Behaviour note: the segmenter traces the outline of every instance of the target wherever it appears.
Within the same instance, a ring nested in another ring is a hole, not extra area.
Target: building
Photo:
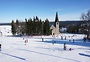
[[[58,13],[56,12],[55,22],[54,25],[51,26],[50,29],[52,31],[52,35],[56,35],[60,34],[59,29],[59,24]]]

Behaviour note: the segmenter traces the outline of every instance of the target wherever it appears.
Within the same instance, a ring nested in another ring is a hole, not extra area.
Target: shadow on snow
[[[55,39],[54,42],[55,40],[55,44],[64,44],[65,43],[71,45],[76,45],[83,46],[90,47],[90,43],[89,42],[87,43],[86,41],[86,43],[81,40],[82,41],[76,40],[75,40],[73,44],[73,41],[63,40],[59,40]],[[54,41],[52,40],[48,40],[50,41],[47,40],[43,42],[49,43],[52,43]]]
[[[62,49],[64,48],[60,48],[56,47],[52,48],[40,47],[36,47],[36,48],[49,50],[50,52],[50,50],[53,51],[70,51],[67,47],[67,50]]]
[[[79,55],[86,56],[86,57],[90,57],[90,55],[85,54],[83,53],[79,53]]]
[[[62,57],[58,56],[45,53],[35,51],[23,49],[17,49],[20,50],[30,52],[40,54],[50,56],[54,57],[59,58],[65,59],[77,62],[81,62],[80,61],[72,59]]]
[[[0,52],[2,54],[13,57],[18,59],[25,60],[25,58],[20,57],[13,55],[6,53]]]

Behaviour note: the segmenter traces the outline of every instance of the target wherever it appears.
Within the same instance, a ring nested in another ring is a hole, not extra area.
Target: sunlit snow
[[[80,34],[70,34],[62,33],[57,36],[53,37],[51,35],[49,36],[29,36],[15,37],[10,36],[11,34],[11,29],[10,25],[9,28],[4,26],[5,27],[1,26],[0,25],[0,30],[1,30],[3,34],[2,37],[0,34],[0,42],[2,46],[1,45],[0,58],[0,62],[90,62],[90,41],[87,40],[85,44],[85,42],[83,42],[83,37],[86,35]],[[63,44],[66,43],[67,49],[65,50],[63,50]],[[56,41],[56,43],[52,44],[53,41]],[[73,49],[70,52],[69,48]],[[61,41],[61,37],[62,35],[63,39]],[[28,41],[26,44],[25,41],[28,40]],[[73,39],[75,40],[73,44]],[[42,43],[42,39],[43,37],[43,41]],[[66,36],[66,41],[65,39]],[[7,33],[8,32],[10,33]]]

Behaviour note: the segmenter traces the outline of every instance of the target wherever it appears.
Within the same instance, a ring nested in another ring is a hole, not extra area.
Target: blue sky
[[[24,20],[25,18],[29,19],[30,18],[34,18],[32,17],[37,16],[43,20],[45,20],[47,17],[49,20],[50,21],[54,21],[56,12],[57,10],[59,18],[60,21],[71,20],[79,20],[82,13],[87,12],[90,8],[90,0],[0,0],[0,23],[9,22],[13,21],[11,20],[16,20],[16,19],[20,20]]]

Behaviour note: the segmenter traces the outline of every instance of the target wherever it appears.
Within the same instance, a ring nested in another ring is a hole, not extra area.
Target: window
[[[57,24],[58,26],[58,23]]]

